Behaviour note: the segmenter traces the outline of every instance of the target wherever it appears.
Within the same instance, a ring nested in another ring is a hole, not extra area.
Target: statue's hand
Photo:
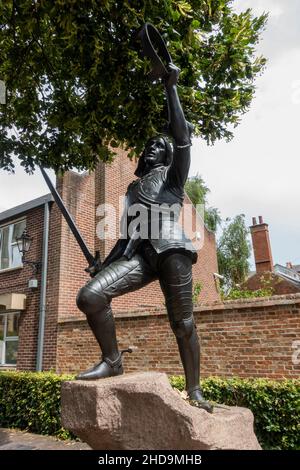
[[[98,266],[90,266],[92,267],[85,268],[85,272],[89,273],[89,274],[92,278],[96,276],[102,269],[102,267]]]
[[[100,273],[100,272],[102,268],[101,266],[93,265],[95,266],[91,266],[87,268],[85,268],[85,271],[87,274],[88,272],[91,277],[95,277],[96,275],[96,274]]]
[[[100,259],[100,255],[98,251],[97,250],[95,258],[93,262],[89,267],[84,270],[88,273],[89,273],[92,278],[94,277],[102,270],[103,266]]]
[[[180,70],[175,64],[171,63],[169,63],[167,67],[168,74],[165,76],[164,81],[166,87],[170,86],[178,84],[177,83],[179,78]]]

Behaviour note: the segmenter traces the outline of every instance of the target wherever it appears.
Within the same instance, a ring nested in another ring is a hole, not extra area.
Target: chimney
[[[293,267],[292,262],[288,261],[290,262],[286,262],[286,267],[289,269],[293,269]]]
[[[255,217],[252,218],[253,225],[250,227],[256,267],[256,272],[260,273],[268,271],[269,272],[273,271],[273,262],[270,241],[269,235],[268,224],[264,223],[262,216],[258,217],[259,222],[258,225]]]

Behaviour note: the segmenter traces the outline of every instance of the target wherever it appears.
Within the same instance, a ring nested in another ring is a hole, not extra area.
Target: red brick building
[[[40,289],[34,290],[28,288],[28,282],[32,274],[32,267],[28,265],[22,266],[21,257],[16,244],[16,237],[21,235],[25,227],[34,238],[34,242],[28,258],[34,261],[42,259],[44,215],[51,202],[52,198],[48,195],[1,213],[0,218],[0,365],[15,364],[18,352],[20,369],[25,365],[30,364],[35,368],[37,349],[38,323],[40,307]],[[38,273],[37,278],[40,286],[42,273]]]
[[[298,267],[288,263],[284,266],[276,263],[274,266],[268,226],[263,220],[262,216],[259,216],[258,224],[256,218],[253,218],[253,223],[250,228],[254,254],[256,268],[256,272],[251,274],[242,287],[253,291],[267,286],[272,288],[274,294],[277,295],[299,293],[300,291],[300,275]]]
[[[89,278],[84,269],[87,264],[71,232],[51,196],[47,195],[0,213],[0,368],[15,367],[27,370],[43,369],[64,372],[80,370],[98,360],[99,351],[83,315],[76,307],[76,296],[79,289]],[[94,173],[78,174],[70,171],[57,181],[57,187],[92,253],[99,248],[103,258],[110,250],[115,240],[100,240],[97,235],[103,216],[99,210],[99,205],[106,203],[119,208],[119,196],[124,195],[127,187],[133,176],[136,163],[129,160],[123,151],[111,165],[100,163]],[[157,281],[139,291],[114,299],[113,304],[120,341],[139,348],[140,362],[143,352],[144,335],[128,336],[128,327],[144,320],[147,335],[153,333],[150,357],[144,357],[142,369],[152,368],[153,362],[160,370],[164,369],[163,363],[176,364],[176,368],[181,367],[177,351],[169,349],[159,365],[155,354],[160,351],[166,334],[165,329],[161,335],[157,330],[156,315],[164,309],[164,299]],[[217,301],[219,297],[214,275],[217,271],[216,247],[214,234],[202,227],[203,246],[199,251],[198,261],[194,266],[194,283],[201,283],[200,301]],[[23,264],[16,245],[16,237],[20,235],[25,227],[33,239],[32,246],[25,259],[29,261],[43,261],[43,266],[35,276],[31,265]],[[38,287],[28,287],[28,281],[34,277],[38,282]],[[197,213],[192,209],[193,224]],[[166,335],[173,335],[170,329]],[[115,215],[118,221],[118,208]]]

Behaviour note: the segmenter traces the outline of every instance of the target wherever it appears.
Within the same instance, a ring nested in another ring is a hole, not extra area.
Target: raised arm
[[[172,136],[174,140],[174,146],[173,161],[169,170],[169,180],[173,187],[178,187],[182,190],[188,176],[190,165],[190,148],[191,144],[190,139],[190,133],[187,122],[184,115],[177,91],[177,83],[180,71],[173,63],[168,65],[169,74],[165,80],[165,88],[167,99],[169,124]]]
[[[190,144],[190,140],[189,131],[182,108],[177,91],[177,83],[179,76],[180,70],[172,63],[168,65],[168,69],[169,73],[165,81],[165,89],[167,98],[168,108],[168,117],[170,125],[171,132],[176,144],[179,145],[183,145]]]

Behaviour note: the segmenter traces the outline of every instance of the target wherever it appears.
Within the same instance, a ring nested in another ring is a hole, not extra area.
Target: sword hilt
[[[91,265],[87,268],[85,268],[85,271],[90,274],[91,277],[93,278],[96,274],[100,272],[102,268],[102,265],[100,257],[100,252],[97,250],[93,261]]]

